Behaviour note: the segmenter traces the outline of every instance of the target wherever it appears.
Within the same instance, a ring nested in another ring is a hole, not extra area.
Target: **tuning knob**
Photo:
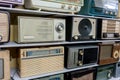
[[[78,40],[78,36],[77,35],[73,37],[75,38],[73,39]]]
[[[56,31],[59,32],[63,31],[64,29],[64,25],[61,23],[59,23],[56,27]]]
[[[83,54],[84,54],[82,50],[81,51],[80,49],[79,54],[83,56]]]
[[[76,12],[78,8],[78,6],[75,6],[74,9]]]
[[[65,8],[65,4],[62,4],[61,7],[63,10]]]
[[[119,56],[119,52],[116,50],[113,54],[113,58],[117,59]]]
[[[78,61],[78,65],[81,66],[83,65],[82,61]]]
[[[0,34],[0,42],[2,40],[2,36]]]
[[[72,7],[70,4],[68,7],[69,11]]]

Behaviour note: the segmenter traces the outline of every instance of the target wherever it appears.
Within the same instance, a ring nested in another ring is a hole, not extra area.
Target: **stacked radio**
[[[9,23],[10,25],[9,19],[10,21],[9,17],[9,13],[1,11],[0,12],[0,43],[8,42],[9,40]]]
[[[68,46],[67,45],[66,50],[65,54],[66,52],[65,57],[65,67],[68,68],[72,68],[85,66],[90,65],[97,64],[98,58],[98,46]]]
[[[17,60],[18,68],[20,77],[27,77],[37,75],[48,73],[56,71],[63,70],[64,68],[64,47],[62,46],[55,46],[57,47],[53,47],[39,48],[20,48],[19,51],[19,56]]]
[[[97,19],[92,18],[78,17],[69,17],[66,23],[67,24],[67,28],[69,28],[69,30],[67,30],[67,36],[66,36],[68,41],[74,41],[89,40],[95,40],[96,38],[96,33],[97,23]]]
[[[20,16],[18,16],[15,21],[15,25],[16,24],[13,31],[15,32],[15,36],[14,37],[16,42],[21,43],[39,42],[46,42],[61,41],[65,41],[65,34],[66,28],[65,19],[54,18],[50,18],[36,17]]]
[[[24,4],[24,0],[0,0],[0,6],[8,7],[12,7],[16,5],[23,5]]]
[[[10,80],[10,57],[9,50],[1,50],[0,53],[0,80]]]

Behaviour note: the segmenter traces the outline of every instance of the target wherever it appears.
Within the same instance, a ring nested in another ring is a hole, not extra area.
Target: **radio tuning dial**
[[[82,50],[79,51],[80,55],[83,55],[84,54]]]
[[[2,36],[0,34],[0,42],[2,40]]]
[[[63,31],[64,29],[64,25],[61,23],[59,23],[56,27],[56,31],[59,32]]]
[[[64,9],[65,8],[65,4],[61,5],[61,8]]]
[[[82,66],[83,65],[82,61],[80,61],[78,62],[79,66]]]
[[[120,52],[116,51],[113,53],[113,58],[117,59],[119,57],[119,53]]]

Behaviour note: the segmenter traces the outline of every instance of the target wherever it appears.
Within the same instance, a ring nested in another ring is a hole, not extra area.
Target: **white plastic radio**
[[[82,5],[83,7],[84,1],[85,0],[25,0],[25,8],[32,9],[37,9],[51,11],[66,12],[75,12],[73,13],[78,12],[79,12],[81,8]]]
[[[65,19],[50,18],[34,17],[19,16],[18,19],[18,26],[15,27],[17,28],[13,31],[17,31],[15,35],[16,35],[15,38],[16,38],[15,41],[19,43],[35,42],[44,42],[59,41],[65,41]]]

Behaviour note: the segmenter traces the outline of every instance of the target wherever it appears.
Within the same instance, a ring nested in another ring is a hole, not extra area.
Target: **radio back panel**
[[[32,9],[38,9],[50,11],[65,12],[79,12],[81,8],[82,5],[83,7],[84,1],[85,0],[25,0],[25,8]]]
[[[110,17],[115,17],[117,15],[118,11],[118,0],[113,0],[115,1],[111,0],[107,1],[109,0],[84,0],[84,6],[82,6],[80,11],[79,14],[89,15],[96,16]]]
[[[9,56],[10,58],[9,51],[7,50],[3,50],[1,51],[0,52],[0,80],[10,80],[10,61]]]
[[[8,42],[9,38],[9,14],[6,12],[0,12],[0,43],[7,42]]]
[[[114,65],[105,65],[107,66],[103,66],[97,67],[97,75],[96,80],[109,80],[112,76],[113,78],[114,72],[113,73],[114,70]]]
[[[119,52],[117,48],[117,45],[115,44],[100,44],[99,47],[100,45],[99,59],[99,64],[101,65],[113,63],[117,62],[119,59]]]
[[[58,19],[48,18],[32,17],[27,17],[19,16],[18,19],[18,25],[16,29],[14,30],[17,31],[18,34],[16,34],[16,38],[15,41],[19,43],[35,42],[41,42],[56,41],[65,41],[65,19]]]
[[[87,47],[83,46],[84,47],[79,46],[78,48],[78,46],[74,47],[76,46],[72,47],[68,46],[69,47],[66,47],[65,62],[65,67],[68,68],[73,68],[81,66],[86,66],[84,65],[88,66],[86,65],[96,64],[98,59],[98,46],[91,46]]]
[[[47,73],[56,71],[63,70],[64,68],[64,47],[60,46],[61,47],[56,47],[40,48],[32,48],[20,49],[19,52],[20,50],[18,61],[19,66],[18,66],[20,77],[27,77],[35,75]],[[32,70],[31,68],[32,66]]]

